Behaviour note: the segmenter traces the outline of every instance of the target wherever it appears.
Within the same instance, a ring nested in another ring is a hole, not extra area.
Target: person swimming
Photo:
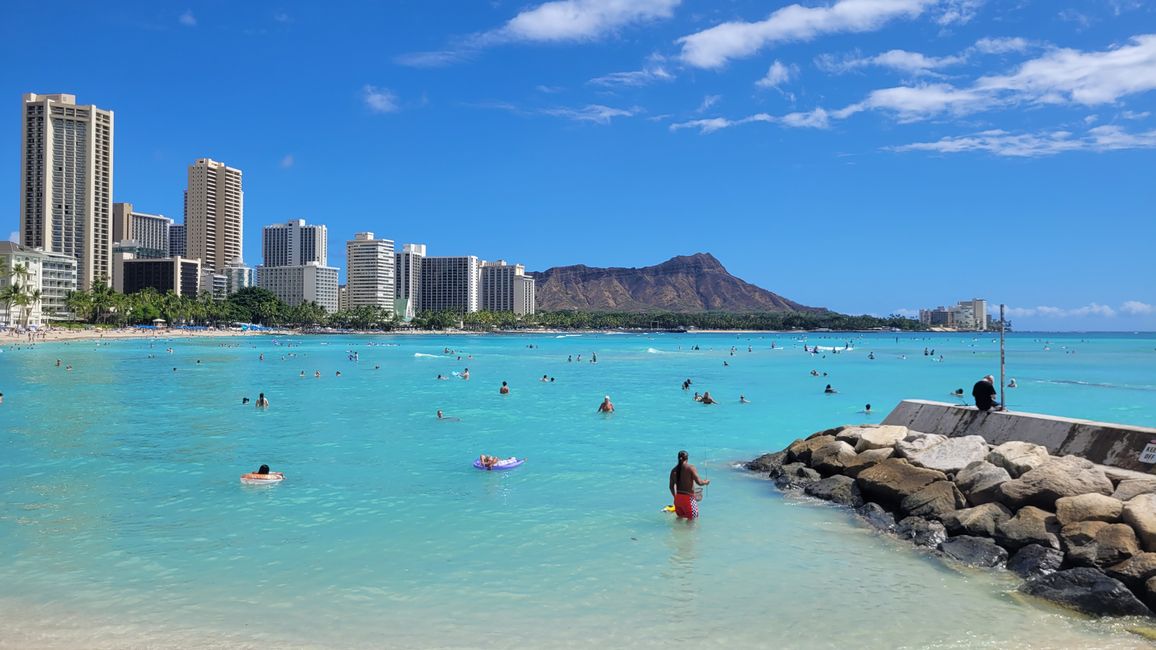
[[[740,404],[749,404],[750,402],[746,397],[745,399],[745,395],[740,395],[740,399],[739,400]]]
[[[246,405],[250,403],[250,398],[246,397],[243,397],[241,401],[242,405]]]
[[[701,400],[700,400],[702,404],[707,405],[712,405],[717,404],[717,401],[712,398],[709,391],[705,391],[702,396]]]
[[[255,405],[258,408],[268,408],[270,404],[263,392],[260,393]]]
[[[834,394],[838,392],[829,384],[827,384],[824,390],[825,395],[826,394]]]
[[[506,381],[503,381],[499,391],[500,395],[506,395],[510,393],[510,389]]]
[[[872,404],[868,403],[865,406],[865,410],[863,411],[867,414],[871,414],[871,405]]]
[[[614,413],[615,408],[611,400],[609,395],[605,395],[603,401],[598,408],[598,412],[603,413]]]
[[[1017,383],[1015,379],[1011,378],[1007,384],[1008,389],[1009,388],[1015,388],[1017,387]]]

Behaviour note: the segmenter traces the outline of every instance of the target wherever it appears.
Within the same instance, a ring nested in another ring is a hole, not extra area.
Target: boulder
[[[904,439],[909,433],[908,429],[903,426],[886,425],[872,428],[865,428],[860,431],[858,440],[855,445],[855,451],[860,452],[873,449],[891,448]]]
[[[1064,555],[1061,551],[1036,544],[1030,544],[1023,547],[1010,558],[1006,567],[1022,578],[1027,579],[1052,573],[1059,570],[1064,560]]]
[[[958,472],[971,463],[984,460],[988,453],[988,445],[982,436],[963,436],[954,438],[948,438],[938,444],[931,445],[921,450],[911,450],[900,453],[914,465],[947,473]]]
[[[833,502],[842,505],[857,507],[864,503],[855,480],[849,477],[840,475],[835,475],[816,482],[810,483],[805,486],[804,491],[807,495]]]
[[[1148,607],[1156,611],[1156,577],[1152,577],[1147,580],[1145,584],[1144,595],[1144,601]]]
[[[939,549],[950,558],[966,565],[990,568],[1003,566],[1008,558],[1008,552],[987,538],[963,535],[950,538],[940,544]]]
[[[1055,602],[1092,616],[1108,616],[1149,615],[1150,611],[1124,584],[1092,568],[1081,567],[1061,571],[1029,579],[1019,588],[1021,592]]]
[[[1014,514],[1000,503],[990,503],[974,507],[955,511],[945,516],[942,521],[949,532],[953,534],[961,534],[994,537],[998,525],[1011,519]]]
[[[909,516],[900,521],[895,528],[895,534],[901,538],[912,542],[917,546],[936,548],[947,539],[947,533],[943,524],[916,516]]]
[[[827,476],[842,473],[848,463],[855,460],[857,456],[852,446],[845,442],[834,440],[831,442],[812,451],[811,464],[812,468]]]
[[[1081,521],[1064,526],[1059,534],[1069,562],[1074,565],[1083,566],[1103,567],[1114,565],[1135,555],[1140,552],[1135,533],[1130,526],[1123,524],[1111,524],[1101,521]]]
[[[1007,470],[985,461],[977,461],[969,464],[958,472],[954,478],[957,485],[970,502],[977,505],[995,501],[998,494],[998,486],[1011,478]]]
[[[822,447],[829,443],[835,442],[834,436],[824,435],[817,435],[801,441],[797,441],[791,444],[787,449],[788,454],[787,459],[790,463],[795,463],[800,462],[810,466],[812,458],[813,451]]]
[[[929,447],[939,444],[946,440],[947,436],[936,434],[929,434],[916,432],[912,432],[900,442],[896,443],[895,448],[898,456],[906,458],[910,454],[925,450]]]
[[[1026,506],[1018,511],[1014,517],[997,525],[994,537],[999,544],[1010,550],[1017,550],[1029,544],[1037,544],[1056,549],[1061,549],[1056,533],[1061,529],[1055,516],[1051,513],[1032,506]]]
[[[843,473],[852,477],[856,477],[864,470],[890,457],[894,454],[894,449],[890,448],[882,448],[863,451],[857,454],[856,458],[844,467]]]
[[[750,471],[762,473],[768,475],[777,468],[781,468],[787,455],[785,451],[764,454],[744,464],[744,468]]]
[[[967,505],[966,500],[952,481],[937,481],[901,501],[901,509],[911,515],[941,520],[947,515]]]
[[[1044,464],[1051,458],[1046,448],[1038,444],[1016,441],[1010,441],[993,448],[986,457],[987,461],[1006,470],[1012,478],[1017,478],[1028,471]]]
[[[869,502],[856,509],[856,513],[864,519],[869,524],[873,527],[885,531],[892,531],[895,527],[895,521],[894,516],[878,504]]]
[[[860,472],[856,479],[865,498],[876,500],[889,505],[897,505],[904,499],[912,495],[933,482],[946,480],[946,476],[942,472],[916,467],[901,459],[890,458],[882,461]]]
[[[1104,473],[1091,462],[1075,456],[1065,456],[1061,458],[1054,458],[1040,466],[1025,473],[1018,478],[1002,483],[999,487],[999,500],[1013,509],[1028,505],[1051,509],[1058,498],[1091,493],[1110,495],[1113,490],[1111,482]]]
[[[811,440],[820,437],[828,436],[835,437],[847,427],[839,426],[830,429],[822,430],[811,434],[804,440]]]
[[[1134,529],[1144,549],[1148,551],[1156,552],[1156,494],[1141,494],[1131,499],[1125,503],[1122,520]]]
[[[1109,576],[1120,581],[1138,593],[1142,593],[1145,584],[1148,579],[1156,576],[1156,553],[1139,553],[1124,561],[1105,569],[1105,573]]]
[[[858,442],[863,432],[869,429],[878,428],[875,426],[848,426],[843,428],[840,432],[836,434],[836,439],[840,441],[848,443],[854,447]]]
[[[810,483],[818,481],[821,477],[818,472],[805,466],[803,463],[798,462],[787,464],[782,466],[780,473],[774,477],[774,482],[779,488],[784,489],[801,488]]]
[[[1156,478],[1139,478],[1137,479],[1125,479],[1120,481],[1111,497],[1126,502],[1138,495],[1156,493]]]
[[[1063,497],[1056,500],[1055,504],[1057,518],[1062,525],[1083,521],[1101,521],[1111,523],[1119,522],[1124,506],[1123,502],[1111,497],[1096,493],[1092,493],[1069,497]]]

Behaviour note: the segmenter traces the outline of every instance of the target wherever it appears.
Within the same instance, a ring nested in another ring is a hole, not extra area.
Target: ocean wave
[[[417,352],[413,354],[415,358],[440,358],[440,355],[429,354]]]
[[[1156,392],[1156,386],[1148,385],[1115,384],[1100,382],[1091,382],[1079,380],[1071,380],[1055,379],[1053,380],[1038,380],[1042,383],[1083,386],[1089,387],[1143,391],[1150,392]]]
[[[554,337],[557,339],[562,339],[566,338],[579,337],[583,335],[577,334],[565,334],[563,335],[558,335]]]

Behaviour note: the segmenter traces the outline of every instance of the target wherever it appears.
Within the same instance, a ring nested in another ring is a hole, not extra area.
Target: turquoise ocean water
[[[445,647],[1134,647],[1142,641],[1126,632],[1129,621],[1091,621],[1016,597],[1014,580],[1000,573],[960,571],[867,530],[838,508],[781,496],[766,482],[732,466],[829,425],[880,421],[902,397],[952,401],[948,393],[998,369],[998,344],[990,334],[768,334],[301,337],[54,343],[0,352],[0,647],[124,647],[128,646]],[[1015,334],[1008,341],[1011,409],[1153,426],[1156,422],[1156,335]],[[710,478],[699,521],[690,526],[659,510],[670,501],[666,480],[679,448]],[[530,459],[510,472],[478,472],[470,464],[481,453]],[[242,486],[237,477],[263,463],[287,474],[276,486]],[[705,408],[679,387],[686,377],[723,403]],[[264,391],[273,405],[264,413],[240,401]],[[802,353],[803,343],[852,349],[818,356]],[[594,412],[606,393],[618,408],[611,417]],[[470,381],[434,379],[469,367]],[[437,408],[458,421],[437,421]]]

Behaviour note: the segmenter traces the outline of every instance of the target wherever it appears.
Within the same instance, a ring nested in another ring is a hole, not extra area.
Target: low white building
[[[257,270],[257,286],[270,291],[289,306],[296,306],[306,302],[314,302],[330,313],[338,311],[338,269],[315,263],[297,266],[260,266]]]
[[[6,327],[29,326],[40,326],[43,321],[42,303],[43,295],[42,287],[44,254],[33,249],[11,242],[0,242],[0,295],[4,295],[4,300],[0,302],[0,324]],[[23,297],[20,301],[8,293],[13,286],[18,288]]]

